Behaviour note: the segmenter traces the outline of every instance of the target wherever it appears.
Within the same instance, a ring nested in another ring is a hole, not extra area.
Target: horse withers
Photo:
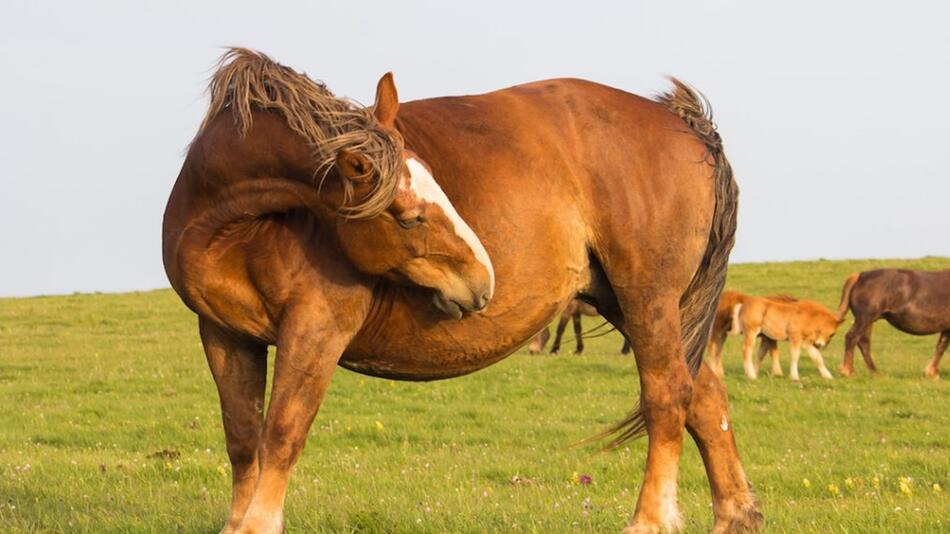
[[[684,427],[697,443],[709,475],[717,532],[756,528],[762,521],[737,453],[723,383],[700,362],[734,238],[737,190],[721,142],[699,96],[681,82],[654,101],[590,82],[568,79],[537,82],[477,96],[438,98],[400,104],[391,75],[381,78],[371,110],[334,96],[326,87],[251,50],[229,50],[211,81],[211,109],[190,148],[166,209],[163,237],[164,264],[173,288],[197,315],[201,339],[219,393],[233,483],[231,508],[224,532],[279,532],[283,525],[283,505],[290,474],[337,365],[370,375],[410,380],[429,380],[467,374],[496,362],[518,349],[579,294],[632,341],[641,382],[640,406],[607,433],[614,447],[646,431],[649,440],[644,481],[628,533],[673,530],[682,524],[677,502],[678,465]],[[268,412],[263,413],[268,344],[277,346]]]
[[[854,369],[854,348],[858,347],[869,371],[876,372],[876,367],[871,355],[871,330],[874,322],[881,317],[900,331],[915,335],[940,334],[933,356],[923,371],[931,378],[939,378],[939,364],[950,340],[950,270],[932,272],[906,269],[879,269],[850,275],[845,281],[838,310],[839,317],[844,318],[849,310],[854,316],[854,323],[847,333],[845,340],[845,351],[840,371],[843,376],[852,376]]]

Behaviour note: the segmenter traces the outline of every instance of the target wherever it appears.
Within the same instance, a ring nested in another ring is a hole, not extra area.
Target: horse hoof
[[[739,510],[735,516],[722,521],[717,520],[713,530],[713,534],[745,534],[758,532],[761,528],[764,522],[764,517],[753,504],[749,507]]]

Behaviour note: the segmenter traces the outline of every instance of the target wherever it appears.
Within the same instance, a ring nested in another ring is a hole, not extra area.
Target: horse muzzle
[[[491,291],[487,289],[474,291],[466,298],[462,299],[451,297],[439,291],[435,291],[433,297],[433,303],[435,307],[447,315],[457,320],[463,317],[464,312],[478,312],[486,308],[491,299]]]

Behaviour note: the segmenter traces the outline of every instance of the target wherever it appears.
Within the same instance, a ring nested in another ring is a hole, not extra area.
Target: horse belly
[[[950,316],[937,314],[931,311],[921,310],[903,310],[899,312],[884,313],[884,318],[893,326],[903,332],[915,335],[929,335],[944,331],[950,330]]]
[[[511,325],[513,328],[498,328],[493,326],[490,321],[476,316],[466,316],[460,321],[441,319],[427,327],[419,328],[403,328],[393,322],[398,316],[389,320],[390,326],[377,333],[367,332],[355,339],[343,354],[340,365],[353,371],[372,376],[396,379],[422,381],[449,378],[468,374],[494,364],[513,353],[539,331],[547,322],[540,318],[536,321]]]

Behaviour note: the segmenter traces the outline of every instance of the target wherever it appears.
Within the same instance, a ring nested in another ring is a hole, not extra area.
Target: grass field
[[[531,357],[522,352],[486,370],[458,379],[429,383],[400,383],[338,371],[291,483],[287,501],[287,527],[289,532],[618,532],[632,513],[642,474],[645,439],[612,454],[568,446],[621,418],[637,395],[634,360],[617,355],[621,341],[616,333],[589,341],[586,356]],[[215,532],[225,520],[229,494],[229,473],[215,390],[199,344],[194,317],[169,290],[143,293],[0,299],[0,532]],[[936,336],[911,337],[878,322],[872,341],[881,376],[869,376],[859,359],[855,378],[823,381],[807,358],[802,359],[802,384],[765,376],[754,383],[742,378],[736,338],[726,345],[725,360],[734,424],[745,466],[762,502],[767,532],[950,532],[950,380],[930,381],[920,372],[932,353]],[[738,265],[731,269],[729,287],[749,293],[788,293],[836,306],[842,280],[851,272],[885,265],[932,269],[950,268],[950,259],[931,258],[919,260],[778,263]],[[683,451],[680,500],[692,533],[711,527],[710,496],[699,455],[690,441]],[[838,367],[848,320],[825,353],[830,369]],[[579,484],[579,475],[589,475],[591,484]],[[787,347],[781,346],[787,371]]]

